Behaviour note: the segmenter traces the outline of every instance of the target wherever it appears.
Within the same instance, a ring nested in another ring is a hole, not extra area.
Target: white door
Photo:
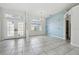
[[[18,21],[17,26],[16,36],[19,37],[25,37],[25,23],[22,21]]]
[[[14,38],[15,33],[14,32],[14,24],[15,26],[14,21],[10,20],[7,20],[7,30],[6,28],[7,34],[7,38]]]
[[[25,25],[24,27],[25,23],[26,22],[18,20],[16,19],[17,20],[13,20],[9,19],[11,20],[7,20],[7,37],[10,38],[18,38],[25,37],[25,31],[24,33],[25,29]]]

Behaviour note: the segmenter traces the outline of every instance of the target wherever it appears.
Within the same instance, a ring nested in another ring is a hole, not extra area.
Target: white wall
[[[2,27],[3,29],[2,25],[3,17],[3,10],[0,6],[0,40],[3,40],[3,34],[2,29],[3,31]]]
[[[78,46],[79,48],[79,5],[74,7],[71,9],[71,44],[75,46]]]
[[[1,15],[1,11],[2,11],[0,7],[0,41],[1,39],[1,19],[2,19]]]

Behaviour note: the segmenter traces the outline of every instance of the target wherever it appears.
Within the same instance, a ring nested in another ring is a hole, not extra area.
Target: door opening
[[[71,40],[71,20],[70,22],[71,18],[70,20],[70,15],[67,15],[66,20],[66,40]]]

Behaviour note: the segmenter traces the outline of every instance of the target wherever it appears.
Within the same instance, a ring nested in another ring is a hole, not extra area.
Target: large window
[[[31,30],[34,31],[41,31],[41,23],[40,19],[32,19],[31,26]]]

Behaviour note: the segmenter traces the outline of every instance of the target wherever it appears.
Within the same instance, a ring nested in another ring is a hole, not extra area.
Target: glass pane
[[[19,22],[18,25],[18,36],[23,36],[24,34],[24,23],[23,22]]]
[[[13,25],[12,21],[7,21],[7,36],[14,36],[14,23]]]

